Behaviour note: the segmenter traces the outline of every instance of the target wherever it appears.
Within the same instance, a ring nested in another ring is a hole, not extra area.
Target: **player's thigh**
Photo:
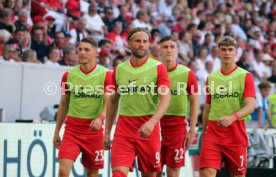
[[[160,155],[161,143],[159,139],[155,140],[137,140],[136,153],[137,151],[137,157],[139,169],[142,173],[151,172],[160,172],[161,170],[161,157]]]
[[[175,168],[179,168],[185,165],[185,152],[186,152],[184,144],[185,140],[185,134],[172,134],[167,136],[168,141],[166,143],[166,152],[165,156],[166,160],[166,164],[168,167]]]
[[[246,174],[247,162],[247,147],[243,146],[239,146],[229,147],[229,146],[223,148],[223,160],[225,163],[225,168],[231,172],[231,174],[239,176],[240,174],[241,176]]]
[[[69,176],[71,170],[74,163],[74,161],[69,159],[59,159],[59,176]]]
[[[200,171],[200,177],[216,177],[217,171],[217,169],[211,168],[202,168]]]
[[[167,167],[167,177],[179,177],[180,167],[177,168]]]
[[[112,144],[111,155],[111,163],[112,169],[116,167],[117,166],[127,167],[128,170],[132,171],[134,167],[134,161],[136,154],[135,145],[136,147],[135,141],[136,140],[128,137],[123,137],[121,136],[117,137],[115,136]]]
[[[98,177],[99,171],[100,170],[91,170],[86,168],[87,171],[86,174],[87,177]]]
[[[82,163],[84,167],[92,171],[95,170],[102,169],[104,166],[104,152],[103,143],[103,139],[101,136],[97,138],[86,139],[88,140],[82,142],[81,146],[82,156]]]
[[[75,136],[75,135],[67,131],[64,134],[59,150],[58,157],[60,159],[69,159],[73,161],[75,161],[80,153],[80,147],[78,141]]]
[[[203,141],[200,153],[200,161],[199,159],[200,165],[200,169],[206,168],[210,168],[214,169],[219,170],[221,169],[222,155],[222,153],[221,146],[217,144],[212,143],[207,141]]]

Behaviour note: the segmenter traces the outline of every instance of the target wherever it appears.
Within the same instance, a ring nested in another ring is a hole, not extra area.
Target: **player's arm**
[[[190,128],[188,134],[186,136],[185,144],[185,148],[188,149],[193,140],[195,135],[195,131],[198,115],[198,110],[197,112],[198,108],[197,109],[198,101],[198,96],[196,95],[191,95],[189,96],[190,106]]]
[[[104,97],[104,107],[102,112],[99,116],[99,117],[91,121],[90,128],[91,126],[91,130],[97,131],[101,129],[105,118],[106,116],[107,102],[108,104],[109,95],[106,93],[108,92],[107,88],[110,84],[111,83],[112,73],[111,71],[107,71],[106,74],[104,84],[104,90],[100,90],[102,94],[103,92],[104,94],[103,93]]]
[[[149,136],[152,132],[155,126],[160,120],[166,112],[167,108],[169,107],[170,99],[170,91],[168,87],[161,87],[158,89],[160,94],[159,93],[160,101],[160,102],[157,108],[157,110],[153,116],[145,123],[140,127],[138,131],[141,137],[145,138]]]
[[[207,77],[205,85],[206,85],[206,101],[202,115],[202,133],[203,135],[205,131],[208,123],[208,119],[210,111],[211,105],[211,95],[208,88],[209,87],[208,84],[208,77]]]
[[[59,135],[60,130],[65,119],[69,108],[69,104],[70,96],[69,94],[64,94],[61,96],[61,100],[58,108],[57,119],[55,130],[54,134],[53,143],[56,148],[59,148],[61,141],[61,139]]]
[[[202,117],[202,133],[203,135],[205,131],[208,123],[208,119],[211,105],[207,103],[206,102],[204,109]]]
[[[57,120],[54,134],[53,143],[56,148],[59,148],[61,141],[61,139],[59,135],[60,130],[63,124],[68,112],[69,107],[70,95],[70,89],[67,84],[68,71],[66,72],[65,72],[62,78],[61,83],[61,87],[62,91],[60,103],[58,109],[57,116]]]
[[[91,121],[90,128],[91,126],[91,130],[96,131],[100,130],[103,124],[104,120],[106,116],[107,103],[109,98],[109,95],[105,93],[104,94],[104,107],[102,112],[99,116],[99,117]]]
[[[234,122],[238,120],[240,120],[252,113],[254,111],[255,105],[256,92],[255,91],[254,80],[251,74],[249,73],[248,72],[245,78],[245,87],[243,95],[243,100],[244,106],[238,111],[231,115],[224,116],[222,117],[218,120],[218,124],[224,127],[226,127],[230,125]]]
[[[145,138],[149,136],[152,132],[155,126],[163,116],[166,112],[170,102],[170,82],[167,71],[166,67],[162,64],[159,64],[157,67],[157,74],[158,72],[157,82],[158,94],[160,98],[160,101],[156,111],[152,118],[150,119],[139,128],[138,133],[139,131],[140,136]]]
[[[188,78],[187,91],[189,100],[190,108],[190,128],[185,138],[185,148],[188,149],[193,140],[195,135],[195,131],[198,115],[198,85],[196,77],[193,71],[191,69],[189,72]]]
[[[116,83],[116,67],[113,72],[110,76],[110,80],[108,80],[106,85],[107,85],[105,90],[107,98],[106,107],[106,118],[104,136],[104,142],[103,142],[105,149],[110,149],[110,133],[115,119],[117,114],[119,102],[119,95],[117,92],[118,85]]]
[[[114,122],[117,114],[119,102],[119,97],[118,93],[114,93],[110,95],[108,99],[107,106],[106,119],[104,135],[104,145],[105,149],[110,149],[110,133]]]

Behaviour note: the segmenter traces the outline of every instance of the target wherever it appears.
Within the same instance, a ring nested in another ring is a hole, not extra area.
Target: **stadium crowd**
[[[218,48],[217,43],[223,36],[227,35],[235,37],[239,43],[238,52],[236,59],[237,65],[253,73],[256,87],[265,81],[276,83],[276,4],[274,0],[187,0],[85,0],[0,0],[0,60],[12,62],[29,62],[38,64],[74,66],[78,64],[76,48],[81,40],[86,37],[93,37],[98,41],[99,47],[98,63],[108,68],[112,69],[131,55],[127,43],[127,35],[133,27],[144,27],[151,31],[152,39],[149,53],[151,58],[160,59],[159,41],[162,37],[170,35],[177,39],[179,48],[178,62],[188,66],[195,72],[199,83],[204,83],[208,75],[213,72],[219,70],[221,64],[218,55]]]

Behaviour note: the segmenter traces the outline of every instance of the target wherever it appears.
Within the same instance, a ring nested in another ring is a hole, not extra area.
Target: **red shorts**
[[[179,168],[185,165],[185,151],[186,153],[185,147],[185,143],[184,145],[185,139],[185,134],[170,134],[166,135],[162,135],[161,150],[161,161],[162,165],[166,165],[165,164],[169,167],[174,168]]]
[[[133,171],[134,165],[135,156],[137,155],[138,164],[138,168],[141,172],[145,173],[146,172],[160,172],[161,170],[161,164],[160,153],[161,143],[159,139],[158,140],[136,139],[127,137],[119,136],[115,136],[112,144],[111,155],[111,165],[112,167],[117,166],[125,166],[130,168],[130,171]]]
[[[102,130],[96,132],[92,132],[89,127],[90,120],[80,120],[71,118],[66,120],[66,126],[63,138],[59,149],[59,153],[58,158],[61,159],[69,159],[75,161],[80,153],[82,151],[82,163],[84,167],[91,170],[102,169],[104,166],[104,156],[103,139],[103,135]],[[75,126],[70,125],[74,122]],[[83,123],[83,125],[80,124]],[[75,131],[78,130],[78,132]]]
[[[202,148],[200,154],[200,169],[205,168],[213,168],[219,170],[221,169],[221,163],[224,162],[225,164],[225,169],[229,170],[232,174],[237,175],[241,175],[246,174],[247,154],[247,147],[243,146],[228,146],[228,147],[217,144],[212,143],[203,140],[202,144]]]

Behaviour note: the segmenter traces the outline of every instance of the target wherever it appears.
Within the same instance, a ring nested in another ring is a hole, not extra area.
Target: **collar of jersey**
[[[173,71],[177,68],[179,64],[176,62],[175,66],[170,70],[168,70],[168,72],[172,72]]]
[[[85,71],[80,67],[81,72],[86,75],[93,73],[96,69],[97,65],[96,63],[95,65],[91,70],[87,72]]]
[[[146,64],[146,60],[147,61],[149,57],[147,56],[142,62],[142,63],[136,66],[132,63],[132,59],[130,57],[130,65],[135,68],[141,67],[145,62]]]
[[[220,72],[225,76],[229,75],[233,72],[238,68],[237,64],[231,71],[227,73],[225,72],[221,69]]]

